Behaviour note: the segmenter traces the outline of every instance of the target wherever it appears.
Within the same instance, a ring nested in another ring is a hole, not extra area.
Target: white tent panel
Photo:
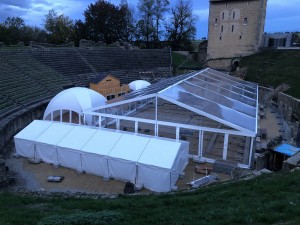
[[[67,124],[61,123],[53,123],[45,132],[36,139],[36,157],[40,159],[45,162],[49,163],[58,164],[56,146],[74,127],[74,125]]]
[[[86,173],[93,174],[107,178],[109,177],[108,167],[107,156],[123,133],[114,132],[103,130],[98,130],[95,134],[82,149],[82,153],[81,157],[82,161],[82,168]]]
[[[108,155],[109,175],[111,177],[119,180],[128,181],[135,183],[136,175],[136,163],[140,157],[144,150],[150,140],[150,137],[133,135],[127,134],[123,134],[122,136]]]
[[[166,192],[171,190],[175,185],[179,177],[179,174],[183,172],[184,169],[188,162],[188,154],[189,142],[177,142],[166,140],[152,138],[149,142],[143,153],[138,161],[138,168],[137,185],[146,187],[150,190],[158,192]]]
[[[44,120],[49,119],[50,119],[51,115],[51,113],[54,113],[61,110],[69,110],[77,113],[82,116],[82,111],[91,108],[99,106],[104,105],[107,100],[106,99],[106,98],[97,92],[92,90],[88,88],[78,87],[68,89],[64,90],[56,95],[49,103],[44,113]],[[90,126],[92,122],[90,116],[86,116],[86,121]]]
[[[89,127],[80,126],[76,126],[58,143],[57,148],[57,153],[58,163],[62,166],[74,169],[78,171],[82,171],[81,158],[81,150],[84,146],[92,137],[95,133],[96,133],[97,129],[93,129]]]
[[[35,141],[47,128],[51,126],[52,122],[48,121],[35,120],[32,122],[17,134],[14,137],[15,144],[16,148],[16,153],[20,155],[21,156],[29,158],[34,158],[35,156]]]

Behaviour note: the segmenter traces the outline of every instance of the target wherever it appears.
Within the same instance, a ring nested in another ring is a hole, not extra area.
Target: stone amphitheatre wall
[[[299,118],[300,118],[300,100],[288,95],[283,93],[279,93],[278,96],[278,102],[279,106],[281,106],[287,110],[284,111],[288,111],[285,113],[288,114],[290,112]]]
[[[45,110],[50,99],[47,99],[23,109],[9,115],[5,118],[1,120],[0,121],[0,159],[7,155],[11,153],[11,146],[9,144],[10,141],[16,133],[23,129],[23,128],[35,119],[41,119],[43,116],[44,110]]]

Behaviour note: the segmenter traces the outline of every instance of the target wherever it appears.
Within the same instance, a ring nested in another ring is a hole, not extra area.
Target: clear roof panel
[[[203,72],[198,75],[194,77],[198,78],[201,77],[209,82],[221,87],[228,89],[238,94],[240,94],[253,99],[256,99],[256,90],[250,87],[248,87],[240,83],[232,81],[223,77],[218,76],[214,73],[213,73],[211,69]],[[229,75],[224,74],[224,75],[229,76]]]
[[[155,94],[179,82],[189,77],[190,77],[197,73],[195,72],[191,73],[178,76],[173,77],[168,79],[162,80],[159,82],[153,84],[143,89],[140,89],[129,94],[125,95],[123,95],[121,100],[126,100],[148,95]]]
[[[254,84],[211,69],[206,69],[193,74],[193,75],[160,92],[160,96],[167,99],[171,99],[189,107],[191,109],[198,112],[203,115],[239,130],[246,130],[255,133],[256,131],[257,89],[257,85]]]
[[[198,111],[198,113],[206,116],[209,118],[213,119],[231,127],[238,129],[245,129],[252,132],[255,132],[256,126],[256,118],[239,112],[233,109],[217,103],[213,101],[209,100],[204,96],[201,96],[200,92],[196,91],[191,92],[191,88],[186,88],[186,85],[176,85],[166,90],[160,94],[163,97],[165,97],[181,103],[190,107],[190,108],[194,108],[194,111]]]
[[[178,86],[183,88],[184,89],[188,92],[198,97],[201,97],[206,99],[217,104],[222,105],[226,107],[245,114],[250,116],[255,117],[256,113],[256,108],[242,103],[230,98],[225,95],[222,95],[216,92],[213,92],[207,89],[205,89],[188,82],[183,82],[179,84],[178,85]]]
[[[157,83],[118,98],[119,101],[126,100],[136,101],[140,97],[151,97],[154,93],[159,97],[163,98],[188,109],[240,131],[245,132],[250,132],[252,135],[256,133],[257,125],[257,94],[258,89],[256,84],[242,80],[212,69],[205,69],[203,70],[163,80]]]

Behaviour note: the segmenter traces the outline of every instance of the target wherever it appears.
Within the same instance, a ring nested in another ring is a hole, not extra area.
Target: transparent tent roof
[[[257,103],[258,88],[256,84],[239,79],[218,71],[209,68],[203,70],[167,79],[140,90],[131,93],[123,96],[120,100],[138,101],[140,99],[138,98],[156,95],[161,98],[202,115],[238,130],[255,135],[257,130]],[[109,108],[109,105],[104,106]]]

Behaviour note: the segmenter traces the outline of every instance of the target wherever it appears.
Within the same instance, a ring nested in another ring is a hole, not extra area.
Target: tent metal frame
[[[167,97],[162,94],[164,91],[185,81],[197,75],[201,72],[208,72],[212,69],[205,69],[198,73],[194,73],[190,76],[164,88],[165,89],[160,90],[155,93],[151,93],[144,95],[138,96],[121,101],[90,109],[83,111],[83,119],[84,123],[87,116],[92,116],[95,123],[100,127],[102,127],[102,122],[104,118],[108,118],[116,123],[116,130],[120,130],[120,120],[134,122],[134,133],[138,133],[139,123],[143,123],[152,124],[154,127],[154,136],[158,136],[159,126],[166,126],[174,128],[176,131],[176,140],[179,141],[180,131],[182,129],[188,129],[200,132],[199,133],[199,137],[198,151],[197,155],[189,155],[193,158],[213,163],[216,159],[206,158],[203,155],[203,142],[204,132],[211,132],[224,134],[224,139],[222,159],[225,160],[227,159],[229,135],[243,136],[251,138],[249,152],[249,159],[247,164],[239,163],[238,166],[244,168],[250,168],[254,154],[253,150],[254,142],[254,138],[256,137],[257,129],[258,101],[258,85],[254,88],[246,85],[248,89],[252,89],[256,95],[255,112],[256,112],[255,123],[255,130],[254,132],[221,119],[201,110],[196,109],[183,103]],[[213,128],[209,127],[191,125],[158,120],[158,100],[159,98],[167,101],[186,109],[228,126],[235,130]],[[137,102],[145,101],[143,100],[150,101],[155,104],[155,119],[147,119],[131,117],[127,115],[116,115],[108,113],[108,109],[126,104],[130,104],[134,103],[135,109],[137,109]],[[230,82],[236,82],[237,77],[232,80],[227,80]],[[101,110],[106,110],[106,112],[96,112]],[[246,90],[243,90],[248,93],[253,93]],[[239,103],[246,104],[241,102]]]

